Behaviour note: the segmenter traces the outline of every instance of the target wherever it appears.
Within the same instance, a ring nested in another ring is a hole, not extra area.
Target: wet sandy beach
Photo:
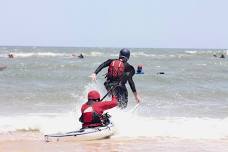
[[[164,152],[228,152],[228,139],[218,140],[199,140],[187,139],[165,138],[158,138],[160,137],[152,138],[147,138],[141,137],[135,138],[119,137],[113,136],[112,138],[100,140],[90,141],[65,141],[45,142],[42,134],[35,132],[13,132],[5,134],[1,134],[0,143],[0,151],[3,152],[89,152],[93,151],[98,152],[105,152],[109,151],[114,152],[139,152],[143,151]]]

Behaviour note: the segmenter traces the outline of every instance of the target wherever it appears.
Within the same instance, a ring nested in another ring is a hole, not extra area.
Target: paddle
[[[120,85],[118,84],[116,85],[111,87],[111,89],[104,95],[100,101],[104,100],[110,92],[118,86]]]
[[[139,106],[140,104],[139,103],[135,105],[130,111],[130,113],[134,113]]]

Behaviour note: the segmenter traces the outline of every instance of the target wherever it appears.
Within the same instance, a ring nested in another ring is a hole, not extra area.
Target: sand
[[[140,152],[144,151],[163,152],[228,152],[228,139],[218,140],[200,140],[186,139],[164,138],[160,138],[158,137],[154,138],[136,137],[138,138],[121,137],[115,136],[109,139],[98,140],[92,141],[70,141],[64,142],[66,141],[45,142],[42,134],[38,132],[13,132],[9,133],[1,134],[0,141],[0,152],[105,152],[109,151],[114,152]]]

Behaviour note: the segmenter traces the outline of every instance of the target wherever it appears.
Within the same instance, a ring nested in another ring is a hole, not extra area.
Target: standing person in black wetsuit
[[[140,98],[136,90],[134,81],[132,79],[135,73],[135,71],[134,67],[127,62],[130,57],[130,52],[128,49],[124,48],[125,49],[121,49],[119,55],[119,59],[109,59],[101,64],[95,71],[91,76],[93,80],[96,80],[96,76],[103,68],[108,67],[108,73],[106,74],[106,78],[107,78],[104,84],[108,92],[112,87],[114,87],[113,91],[114,95],[116,95],[118,99],[118,106],[121,108],[125,108],[127,107],[128,99],[128,92],[126,86],[124,85],[128,82],[133,93],[135,97],[137,103],[139,103],[141,99]]]

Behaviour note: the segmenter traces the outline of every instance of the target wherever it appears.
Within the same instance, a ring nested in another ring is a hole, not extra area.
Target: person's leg
[[[109,94],[110,97],[112,94],[118,96],[117,93],[119,91],[116,91],[116,86],[119,84],[116,82],[111,82],[108,80],[107,79],[104,83],[105,89],[106,87],[107,92],[114,87],[114,88]]]
[[[122,109],[127,107],[128,99],[128,92],[126,86],[117,86],[117,88],[116,86],[114,90],[113,88],[112,95],[113,93],[116,97],[117,95],[118,103],[118,107],[122,108]],[[113,86],[117,85],[117,83],[110,82],[107,80],[104,84],[105,87],[108,92]],[[111,94],[112,93],[108,94],[111,95]]]
[[[108,92],[111,88],[112,87],[109,81],[108,80],[104,82],[104,85],[107,91]],[[108,96],[111,96],[111,93],[109,93]]]
[[[116,97],[117,95],[118,101],[118,106],[123,109],[127,107],[128,99],[128,94],[127,90],[125,86],[120,86],[118,87],[114,90],[115,92]]]

